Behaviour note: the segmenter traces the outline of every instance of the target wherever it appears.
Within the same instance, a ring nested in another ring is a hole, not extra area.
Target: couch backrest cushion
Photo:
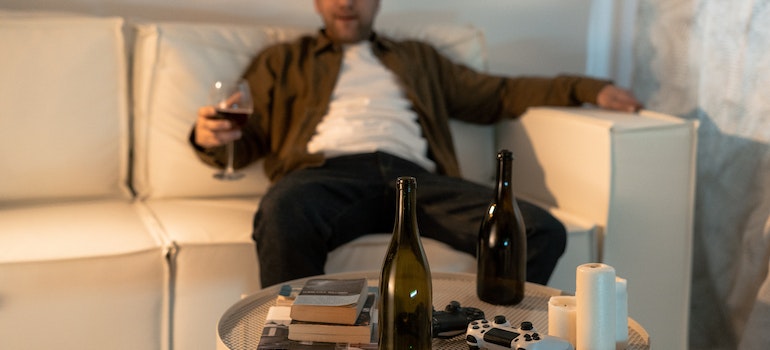
[[[260,27],[179,23],[154,23],[137,25],[134,59],[134,112],[135,138],[134,187],[140,197],[164,198],[169,197],[222,196],[260,194],[269,183],[258,163],[242,170],[247,175],[239,181],[225,182],[211,178],[215,170],[205,165],[197,158],[188,142],[188,137],[196,116],[197,109],[207,103],[208,86],[218,79],[230,79],[239,76],[255,54],[264,46],[274,41],[273,34],[268,28]]]
[[[111,197],[130,197],[126,181],[128,162],[128,102],[126,54],[122,31],[123,20],[119,18],[97,18],[74,15],[47,14],[0,11],[0,45],[4,53],[0,56],[0,195],[0,205],[12,202]]]
[[[316,29],[188,23],[146,23],[137,25],[134,64],[135,169],[134,174],[134,187],[141,198],[201,197],[263,194],[269,183],[259,162],[244,170],[246,177],[236,182],[224,182],[211,178],[214,170],[199,161],[188,143],[188,136],[198,108],[206,103],[208,85],[216,79],[225,79],[239,76],[252,59],[265,45],[293,38]],[[447,55],[478,69],[484,69],[486,55],[482,32],[469,26],[425,26],[420,28],[383,30],[392,36],[421,38],[432,42]],[[493,140],[491,132],[487,136],[491,149]]]

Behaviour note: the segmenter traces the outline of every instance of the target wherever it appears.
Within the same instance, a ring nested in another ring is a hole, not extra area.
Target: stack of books
[[[318,278],[309,280],[301,288],[285,286],[279,294],[275,306],[271,308],[258,349],[262,350],[273,349],[280,343],[279,347],[289,345],[293,342],[312,343],[321,346],[325,343],[369,344],[376,343],[376,304],[378,292],[377,287],[369,287],[366,278],[352,279],[336,279]]]

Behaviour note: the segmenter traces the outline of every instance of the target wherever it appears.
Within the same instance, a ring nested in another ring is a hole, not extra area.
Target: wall
[[[560,73],[585,73],[588,21],[592,0],[487,0],[479,1],[457,0],[382,0],[379,23],[399,23],[410,24],[430,22],[470,23],[484,30],[487,35],[491,72],[503,74],[520,75],[525,74],[552,75]],[[180,19],[202,21],[248,22],[258,20],[269,23],[308,24],[320,24],[309,0],[74,0],[0,0],[0,9],[66,10],[101,15],[118,15],[149,19]]]

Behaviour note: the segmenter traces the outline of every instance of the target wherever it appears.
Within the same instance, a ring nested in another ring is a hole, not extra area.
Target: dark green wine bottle
[[[432,283],[430,269],[421,243],[416,216],[416,179],[412,177],[398,177],[397,182],[397,206],[395,222],[392,237],[383,265],[380,281],[380,291],[378,335],[379,349],[392,350],[430,350],[432,345]]]
[[[515,305],[522,301],[525,292],[526,272],[526,260],[527,254],[525,225],[519,208],[512,190],[512,165],[513,157],[511,152],[507,150],[502,150],[497,154],[498,162],[496,193],[482,221],[479,232],[477,250],[477,295],[481,300],[492,304],[503,305]]]

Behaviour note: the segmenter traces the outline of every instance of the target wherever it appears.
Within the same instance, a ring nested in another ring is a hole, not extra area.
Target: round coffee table
[[[525,321],[530,321],[540,333],[548,334],[548,302],[551,296],[565,295],[562,291],[537,284],[527,283],[524,301],[515,306],[497,306],[480,301],[476,296],[476,278],[474,274],[433,272],[433,302],[436,310],[441,310],[452,301],[458,301],[463,306],[475,307],[482,310],[487,318],[491,319],[496,315],[504,315],[513,325]],[[220,319],[217,329],[217,350],[253,350],[257,348],[269,307],[274,306],[280,286],[277,285],[264,289],[237,302],[226,311]],[[629,317],[629,335],[628,350],[649,350],[649,336],[641,325]],[[461,350],[468,350],[464,335],[448,339],[434,339],[433,344],[434,349]],[[377,285],[379,278],[379,271],[368,271],[323,275],[330,278],[343,278],[366,277],[371,285]],[[301,286],[307,278],[286,283],[294,286]]]

